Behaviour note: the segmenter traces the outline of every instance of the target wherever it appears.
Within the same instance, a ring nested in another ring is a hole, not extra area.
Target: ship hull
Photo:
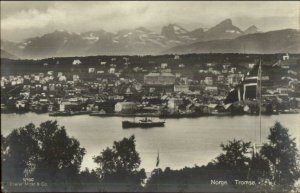
[[[143,122],[145,123],[141,122],[137,122],[123,121],[122,123],[122,127],[125,128],[134,128],[138,127],[143,128],[160,127],[164,127],[165,122]]]

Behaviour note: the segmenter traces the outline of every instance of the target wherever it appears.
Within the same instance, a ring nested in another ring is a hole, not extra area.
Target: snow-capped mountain
[[[295,29],[283,29],[285,30],[269,31],[271,32],[249,34],[240,36],[234,39],[213,40],[209,41],[192,43],[187,45],[177,46],[170,49],[162,52],[162,54],[176,54],[199,53],[242,53],[263,54],[286,53],[300,53],[300,31]]]
[[[166,26],[163,26],[161,33],[161,35],[166,37],[167,38],[171,40],[182,41],[194,41],[197,39],[195,38],[194,38],[189,35],[189,31],[180,26],[176,24],[170,24]]]
[[[114,33],[105,31],[105,30],[90,31],[82,33],[73,33],[63,30],[59,30],[37,37],[29,38],[19,43],[10,42],[1,40],[1,49],[6,51],[21,58],[43,58],[52,57],[75,56],[100,55],[122,55],[149,54],[159,54],[164,50],[168,50],[174,47],[192,44],[198,42],[202,42],[214,40],[233,39],[248,34],[252,34],[258,31],[255,26],[251,26],[247,30],[243,31],[239,28],[233,25],[231,19],[227,19],[209,29],[200,28],[190,31],[177,24],[170,24],[162,27],[161,33],[157,33],[144,27],[140,27],[135,29],[125,29]]]

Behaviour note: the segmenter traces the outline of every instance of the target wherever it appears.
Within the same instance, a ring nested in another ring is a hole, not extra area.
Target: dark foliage
[[[261,150],[261,153],[269,162],[271,172],[271,176],[270,180],[274,186],[275,190],[283,192],[289,192],[293,189],[295,181],[297,181],[300,177],[299,159],[298,150],[296,146],[295,139],[291,137],[288,133],[288,129],[284,127],[277,121],[274,126],[270,128],[270,134],[268,137],[269,143],[264,145]]]
[[[172,170],[167,167],[164,171],[160,169],[154,169],[145,187],[147,191],[157,191],[162,192],[166,191],[177,192],[203,192],[212,191],[217,192],[221,191],[232,192],[290,192],[295,188],[294,184],[299,178],[299,163],[295,139],[291,139],[286,128],[282,127],[278,121],[270,130],[271,132],[268,138],[271,142],[264,145],[259,153],[255,153],[253,147],[250,142],[244,142],[241,140],[236,140],[230,141],[226,144],[221,145],[223,152],[213,161],[204,166],[197,166],[190,168],[185,168],[178,170]],[[238,186],[235,180],[255,182],[255,186]],[[227,181],[229,185],[221,186],[212,185],[212,180],[219,181]]]
[[[46,189],[51,190],[67,190],[72,188],[72,183],[79,180],[78,175],[82,160],[85,153],[85,149],[80,147],[79,141],[67,135],[64,127],[59,127],[56,121],[46,121],[38,127],[31,123],[18,129],[13,130],[2,142],[2,166],[3,182],[22,182],[26,178],[34,179],[34,182],[38,183],[43,182],[47,183]]]
[[[102,151],[100,155],[95,157],[94,160],[100,166],[97,170],[99,177],[104,189],[108,191],[121,191],[126,190],[135,191],[141,189],[141,185],[143,181],[146,177],[145,170],[143,169],[138,169],[140,165],[141,161],[138,153],[135,148],[135,137],[131,136],[120,141],[115,141],[112,148],[107,148],[103,151]]]

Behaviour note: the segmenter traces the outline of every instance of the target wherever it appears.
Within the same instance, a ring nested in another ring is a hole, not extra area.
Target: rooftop
[[[150,76],[154,77],[152,76],[172,76],[172,77],[176,75],[173,74],[168,72],[165,72],[161,73],[149,73],[148,75],[144,75],[148,77]]]

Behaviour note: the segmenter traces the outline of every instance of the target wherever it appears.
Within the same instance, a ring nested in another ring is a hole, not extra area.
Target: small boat
[[[150,119],[149,120],[146,116],[145,118],[139,121],[139,122],[123,121],[122,122],[122,127],[125,128],[134,128],[139,127],[143,128],[160,127],[164,127],[165,122],[164,121],[154,122]]]

